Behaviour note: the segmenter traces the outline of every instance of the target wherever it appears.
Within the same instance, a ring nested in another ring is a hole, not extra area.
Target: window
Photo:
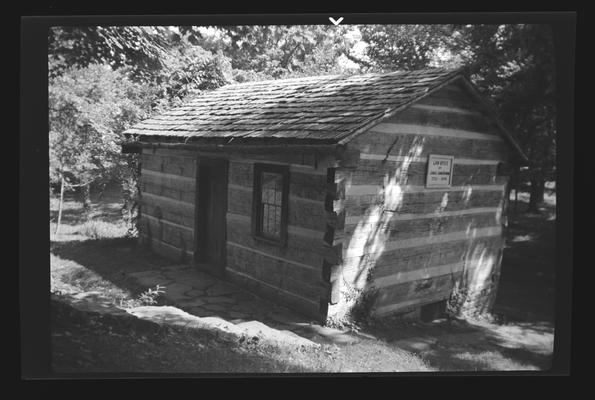
[[[254,171],[254,192],[253,229],[255,237],[272,243],[284,245],[286,241],[287,233],[288,187],[289,181],[289,171],[287,166],[260,164],[255,164]]]

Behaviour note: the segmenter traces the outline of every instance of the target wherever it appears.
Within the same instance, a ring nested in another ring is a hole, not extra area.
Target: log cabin
[[[139,241],[156,253],[226,279],[272,301],[285,305],[323,323],[340,323],[360,313],[375,318],[398,315],[417,316],[449,305],[460,312],[488,312],[496,294],[503,248],[507,200],[505,195],[510,166],[526,163],[526,157],[495,111],[460,70],[427,69],[351,76],[323,76],[232,84],[201,94],[161,114],[141,122],[126,131],[123,151],[140,153],[141,210],[139,220]]]

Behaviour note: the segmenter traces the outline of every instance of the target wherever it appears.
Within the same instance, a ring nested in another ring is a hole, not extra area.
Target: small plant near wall
[[[161,294],[165,293],[165,287],[157,284],[154,289],[150,288],[143,292],[135,299],[123,300],[125,299],[120,299],[120,304],[118,305],[122,308],[130,308],[137,307],[154,305],[158,303],[157,299]]]
[[[349,315],[351,321],[353,321],[355,327],[363,327],[373,325],[375,321],[375,318],[372,313],[372,310],[378,296],[378,288],[370,287],[361,294],[350,311]]]
[[[161,294],[165,293],[164,288],[166,288],[159,285],[156,285],[155,289],[150,288],[146,291],[140,294],[138,298],[142,305],[153,305],[157,303],[156,298]]]
[[[378,289],[372,286],[373,278],[372,271],[368,269],[365,276],[365,286],[361,289],[348,282],[343,275],[343,284],[341,288],[341,296],[342,300],[345,304],[346,313],[340,317],[327,320],[327,326],[342,328],[347,327],[354,331],[358,331],[363,327],[372,325],[375,319],[372,315],[372,309],[378,296]]]
[[[356,301],[361,295],[363,291],[362,289],[358,289],[354,287],[349,284],[343,279],[344,283],[343,287],[341,289],[341,294],[343,298],[346,303],[352,303]]]
[[[467,286],[458,282],[456,283],[446,304],[446,315],[450,318],[460,318],[460,317],[490,321],[495,318],[492,314],[486,311],[489,300],[489,291],[485,289],[478,291],[473,291]]]
[[[466,299],[468,298],[468,290],[462,285],[460,281],[456,281],[454,284],[453,289],[449,298],[446,305],[446,313],[448,316],[455,317],[460,315],[462,309]]]

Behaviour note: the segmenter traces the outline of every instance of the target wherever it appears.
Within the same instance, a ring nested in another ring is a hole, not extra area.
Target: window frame
[[[289,208],[289,166],[275,164],[255,163],[254,166],[253,195],[252,232],[254,239],[278,246],[285,246],[287,242],[288,208]],[[278,238],[268,236],[262,232],[263,215],[262,214],[262,173],[271,173],[281,175],[282,179],[280,234]]]

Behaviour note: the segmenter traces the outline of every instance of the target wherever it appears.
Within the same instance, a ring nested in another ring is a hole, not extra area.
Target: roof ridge
[[[376,72],[361,74],[354,74],[350,75],[346,74],[324,75],[316,75],[301,77],[274,79],[232,83],[225,85],[219,88],[228,88],[240,86],[246,86],[278,82],[295,82],[311,80],[330,80],[334,78],[344,78],[346,79],[358,77],[380,77],[394,75],[405,75],[409,74],[414,75],[421,72],[443,72],[447,74],[450,73],[461,72],[462,67],[456,68],[432,67],[413,70],[399,70],[387,72]]]
[[[288,78],[274,79],[270,79],[254,81],[232,83],[221,87],[240,86],[245,86],[259,84],[275,82],[279,82],[298,81],[319,78],[326,78],[330,79],[335,77],[339,77],[342,75],[313,75],[315,76],[300,77]]]

